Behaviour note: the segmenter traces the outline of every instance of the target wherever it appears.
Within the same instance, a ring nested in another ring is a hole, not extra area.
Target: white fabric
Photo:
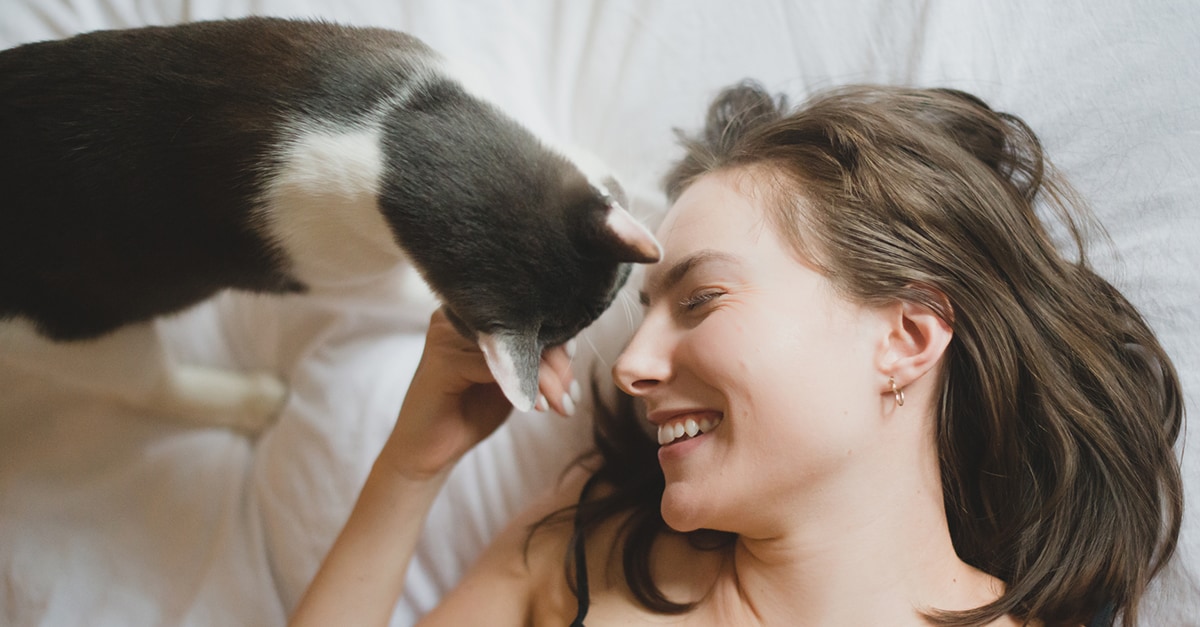
[[[1200,214],[1194,206],[1200,195],[1200,8],[1191,0],[1086,0],[985,2],[856,0],[839,2],[644,0],[442,2],[427,0],[4,0],[0,5],[0,48],[95,29],[258,14],[313,17],[406,30],[476,70],[480,86],[522,121],[555,141],[584,146],[616,167],[638,200],[633,212],[652,221],[664,206],[656,184],[676,151],[670,128],[698,126],[707,101],[719,87],[748,76],[797,96],[847,81],[953,86],[974,92],[996,107],[1022,115],[1044,139],[1049,153],[1093,205],[1112,238],[1093,249],[1096,265],[1139,305],[1176,361],[1192,412],[1200,411],[1200,278]],[[381,280],[332,297],[274,299],[228,293],[157,326],[165,348],[174,356],[200,364],[277,370],[292,384],[292,395],[278,423],[254,440],[223,429],[182,426],[114,404],[83,377],[29,369],[30,354],[0,354],[0,624],[13,625],[281,625],[341,524],[399,406],[421,348],[427,304],[398,309],[395,283]],[[463,461],[433,511],[393,625],[409,625],[447,591],[493,534],[589,442],[589,422],[528,413],[517,417]],[[1200,518],[1189,508],[1178,554],[1145,606],[1145,625],[1200,625]],[[602,375],[634,321],[618,306],[581,342],[580,375],[593,368]],[[1200,502],[1200,444],[1186,436],[1180,447],[1190,503]]]

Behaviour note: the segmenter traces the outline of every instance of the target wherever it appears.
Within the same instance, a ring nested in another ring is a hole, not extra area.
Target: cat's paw
[[[187,421],[208,426],[222,426],[253,434],[259,433],[275,422],[288,397],[288,387],[275,374],[264,372],[238,372],[198,366],[180,365],[173,368],[159,396],[161,409]]]

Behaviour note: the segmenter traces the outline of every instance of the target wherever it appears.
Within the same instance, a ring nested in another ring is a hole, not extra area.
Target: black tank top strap
[[[599,474],[593,474],[584,485],[579,498],[579,507],[577,507],[575,515],[573,544],[577,605],[577,615],[569,627],[584,627],[583,621],[588,611],[590,602],[587,565],[586,560],[586,537],[579,532],[581,521],[581,507],[590,491],[598,480]]]
[[[1109,603],[1088,623],[1087,627],[1112,627],[1115,621],[1116,609],[1114,603]]]

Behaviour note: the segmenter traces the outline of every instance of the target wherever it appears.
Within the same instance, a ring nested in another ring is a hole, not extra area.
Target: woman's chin
[[[705,528],[703,510],[703,503],[699,502],[699,495],[692,491],[687,490],[682,486],[668,484],[664,491],[661,503],[661,515],[668,526],[675,531],[683,533]]]

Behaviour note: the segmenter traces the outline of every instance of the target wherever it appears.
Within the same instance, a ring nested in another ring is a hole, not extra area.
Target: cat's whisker
[[[596,344],[590,334],[584,334],[583,338],[587,345],[591,348],[592,354],[596,356],[596,360],[601,364],[606,371],[610,370],[611,366],[604,357],[598,346]]]
[[[618,295],[618,300],[621,304],[625,317],[625,322],[631,333],[636,327],[635,312],[633,300],[633,296],[627,291],[623,290]]]

